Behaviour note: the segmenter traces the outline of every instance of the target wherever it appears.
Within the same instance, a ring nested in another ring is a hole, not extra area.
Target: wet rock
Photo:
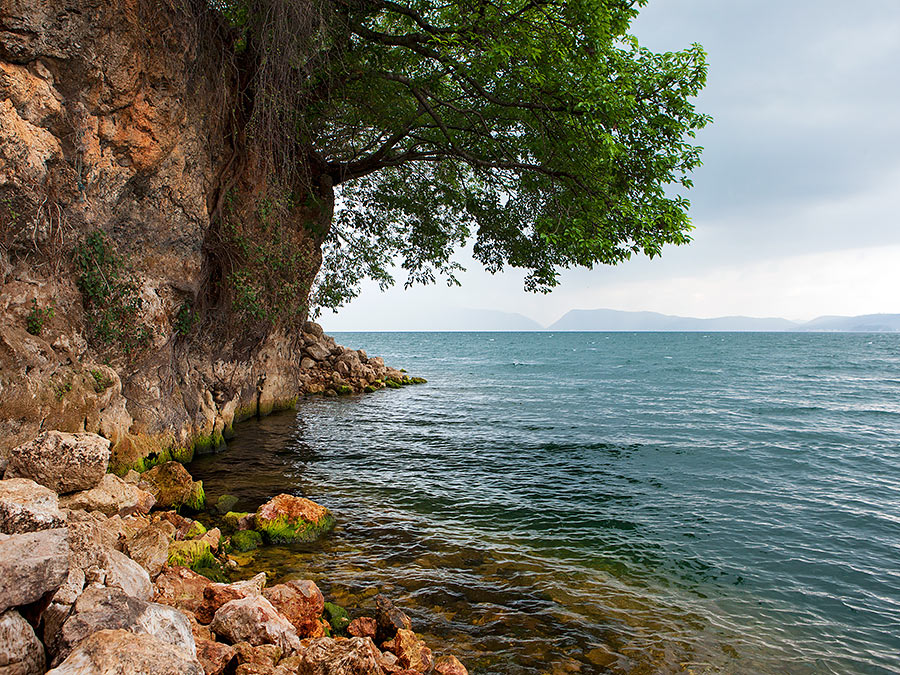
[[[291,664],[297,674],[310,675],[380,675],[383,671],[378,661],[381,654],[369,638],[332,638],[324,637],[304,641],[303,646],[291,660]]]
[[[211,567],[215,565],[215,559],[208,542],[199,540],[184,540],[171,542],[168,547],[168,551],[167,564],[171,566],[182,566],[194,569],[201,567]]]
[[[311,541],[332,528],[334,524],[334,519],[326,508],[310,500],[287,494],[280,494],[257,509],[255,521],[256,529],[261,532],[268,541],[275,543],[286,543],[302,541]]]
[[[40,434],[32,441],[11,450],[8,457],[9,462],[5,474],[6,478],[28,478],[61,494],[94,488],[106,473],[110,455],[110,441],[93,433],[65,433],[57,431],[48,431]]]
[[[60,528],[65,525],[65,514],[59,510],[57,496],[54,491],[26,478],[13,478],[0,481],[0,534],[18,534],[43,530]]]
[[[300,637],[309,637],[317,635],[320,630],[318,619],[325,607],[324,596],[314,582],[307,580],[294,580],[268,588],[263,591],[264,596],[294,627]]]
[[[195,639],[197,654],[197,659],[202,665],[206,675],[223,675],[235,659],[235,652],[234,647],[207,639]]]
[[[89,586],[76,601],[72,613],[63,625],[56,644],[53,663],[57,664],[68,656],[71,651],[89,636],[99,631],[123,629],[135,633],[143,633],[155,636],[158,640],[177,648],[193,658],[196,651],[189,621],[185,615],[170,606],[147,602],[128,595],[121,589]]]
[[[195,613],[201,623],[210,623],[218,609],[230,601],[261,595],[266,582],[266,576],[264,572],[249,579],[229,584],[219,583],[210,583],[203,590],[203,601]]]
[[[194,481],[183,465],[178,462],[171,461],[156,466],[142,474],[141,487],[152,494],[156,499],[156,507],[163,509],[177,508],[184,506],[197,511],[202,510],[205,500],[201,483]]]
[[[237,531],[252,530],[255,523],[255,514],[244,512],[229,512],[224,516],[223,520],[228,530],[233,531]]]
[[[216,500],[213,511],[220,516],[232,511],[239,501],[238,497],[231,495],[222,495]]]
[[[154,505],[156,500],[151,493],[125,481],[112,473],[105,475],[96,487],[83,491],[64,496],[60,499],[60,504],[63,508],[90,511],[98,511],[108,516],[117,515],[144,514],[148,513]]]
[[[233,549],[239,552],[245,552],[254,550],[263,544],[262,535],[254,530],[247,529],[235,532],[231,537],[231,545]]]
[[[434,665],[434,672],[440,675],[468,675],[468,672],[464,665],[454,656],[450,655],[444,655],[435,660]]]
[[[345,609],[333,603],[327,602],[324,605],[324,615],[328,622],[332,631],[337,634],[345,635],[350,622],[349,615]]]
[[[394,606],[393,602],[385,596],[380,594],[375,597],[375,603],[376,607],[375,616],[377,627],[376,643],[380,644],[394,638],[398,630],[403,629],[412,631],[412,625],[410,620],[406,614]]]
[[[367,637],[375,640],[377,631],[377,623],[374,618],[366,617],[361,617],[351,621],[346,631],[353,637]]]
[[[38,639],[29,623],[19,614],[12,609],[0,614],[0,672],[4,675],[41,675],[46,671],[45,662],[44,647]]]
[[[99,630],[82,641],[58,667],[47,674],[56,675],[204,675],[204,668],[192,653],[152,634],[134,633],[127,630]]]
[[[261,595],[257,595],[228,602],[218,609],[210,626],[213,631],[232,642],[247,642],[255,646],[266,644],[275,644],[285,652],[300,648],[300,641],[293,626]]]
[[[170,540],[164,528],[156,524],[139,530],[126,540],[125,550],[129,557],[140,565],[147,571],[151,578],[155,578],[161,571],[168,558],[168,551]]]
[[[59,588],[67,578],[69,567],[69,550],[67,537],[68,533],[66,528],[57,528],[35,532],[11,535],[0,534],[0,613],[10,607],[25,605],[38,600],[46,594]]]
[[[432,652],[418,636],[410,630],[399,629],[392,642],[385,643],[384,647],[396,655],[402,667],[424,673],[429,672],[433,665]]]
[[[165,567],[155,580],[156,591],[153,597],[154,602],[165,604],[196,615],[205,601],[204,590],[213,583],[210,580],[185,567]],[[208,623],[211,618],[211,614],[209,619],[200,623]]]

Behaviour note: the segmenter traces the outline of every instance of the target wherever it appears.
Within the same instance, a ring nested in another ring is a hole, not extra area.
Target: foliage
[[[184,302],[181,306],[175,316],[174,323],[175,332],[182,337],[186,337],[191,331],[194,325],[198,322],[200,317],[198,312],[194,310],[191,302]]]
[[[39,307],[36,299],[32,299],[31,303],[32,307],[29,313],[26,317],[26,329],[28,333],[37,336],[41,334],[44,325],[46,321],[54,316],[54,308],[51,306],[44,308]]]
[[[233,29],[234,63],[244,74],[248,138],[276,171],[294,172],[313,186],[325,178],[340,189],[339,214],[326,240],[326,263],[312,299],[323,306],[336,306],[354,293],[362,279],[370,276],[383,286],[392,283],[390,270],[397,262],[407,273],[406,283],[457,282],[453,251],[470,243],[475,257],[492,273],[509,266],[527,270],[526,289],[547,292],[565,267],[620,263],[635,254],[658,256],[666,244],[686,244],[691,228],[684,191],[691,187],[690,172],[700,164],[700,149],[692,139],[710,120],[691,103],[704,86],[708,69],[701,46],[659,54],[641,47],[627,29],[645,0],[348,0],[221,0],[215,5]],[[235,277],[251,315],[269,311],[254,279]]]
[[[110,387],[113,383],[112,379],[103,371],[96,369],[91,369],[90,373],[94,381],[94,389],[97,394],[101,393]]]
[[[140,321],[142,303],[137,282],[125,262],[113,249],[102,232],[96,231],[88,235],[74,250],[74,260],[77,273],[77,284],[82,294],[91,337],[103,345],[117,344],[128,354],[146,346],[150,340],[150,332],[146,325]]]

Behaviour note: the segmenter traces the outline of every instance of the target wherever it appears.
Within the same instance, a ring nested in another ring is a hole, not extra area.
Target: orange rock
[[[434,664],[434,672],[440,675],[468,675],[468,672],[464,665],[454,656],[450,655],[445,655],[438,658]]]
[[[377,624],[374,618],[366,617],[362,617],[352,620],[347,629],[350,635],[356,637],[368,637],[374,639],[376,635]]]
[[[407,669],[416,670],[425,673],[431,670],[433,663],[432,652],[418,636],[410,630],[399,629],[393,641],[385,643],[385,648],[394,653],[398,658],[400,665]]]
[[[223,675],[235,656],[235,651],[233,647],[221,643],[206,639],[195,639],[197,651],[197,658],[203,666],[206,675]]]
[[[318,620],[324,608],[324,597],[314,582],[307,580],[294,580],[265,589],[263,593],[276,609],[292,623],[297,630],[300,637],[319,637],[324,634]]]

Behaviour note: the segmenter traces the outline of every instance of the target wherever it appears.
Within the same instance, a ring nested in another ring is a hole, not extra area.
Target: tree
[[[658,256],[666,244],[686,244],[691,227],[683,191],[691,187],[690,172],[699,165],[701,148],[692,143],[696,132],[710,121],[691,103],[706,81],[705,53],[698,44],[676,53],[652,54],[626,32],[645,0],[226,0],[212,9],[234,28],[228,47],[240,76],[245,132],[273,173],[316,188],[311,191],[326,201],[337,186],[338,214],[321,235],[326,256],[312,299],[321,306],[336,307],[353,295],[365,276],[390,285],[392,265],[399,262],[411,282],[455,281],[452,253],[474,237],[474,256],[492,273],[509,266],[527,270],[526,288],[542,292],[554,287],[561,268],[619,263],[636,253]]]

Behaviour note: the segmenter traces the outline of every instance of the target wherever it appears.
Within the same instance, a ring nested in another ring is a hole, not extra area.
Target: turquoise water
[[[238,492],[249,508],[282,486],[330,506],[342,524],[323,547],[261,553],[257,564],[285,575],[306,574],[359,612],[368,608],[374,588],[385,589],[409,608],[418,629],[439,645],[451,645],[474,673],[663,672],[794,673],[900,673],[900,334],[511,333],[344,333],[335,338],[430,380],[427,385],[342,399],[307,399],[292,413],[244,425],[225,453],[190,466],[211,493]]]

